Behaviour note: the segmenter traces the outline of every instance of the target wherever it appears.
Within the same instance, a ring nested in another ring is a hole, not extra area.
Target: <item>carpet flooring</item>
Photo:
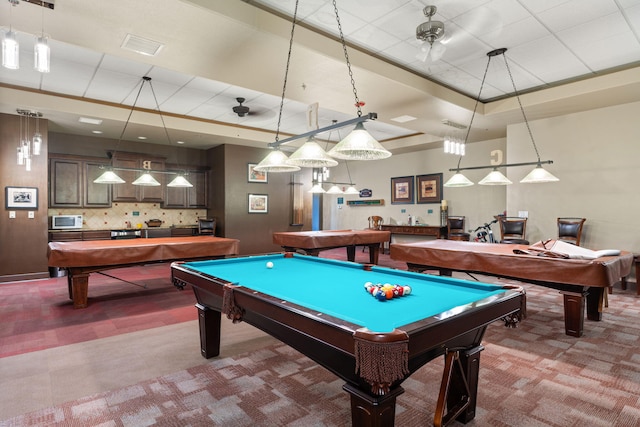
[[[499,321],[488,327],[481,358],[477,416],[468,426],[527,427],[640,426],[640,305],[635,290],[615,291],[611,296],[601,322],[585,321],[585,334],[580,339],[564,335],[562,296],[555,290],[524,284],[528,294],[527,319],[516,329],[507,329]],[[338,378],[286,345],[276,342],[258,350],[205,361],[198,365],[127,386],[95,394],[0,421],[1,427],[51,426],[350,426],[349,399]],[[25,306],[22,317],[17,303],[8,305],[6,300],[17,301],[19,292],[10,287],[19,285],[39,288],[37,283],[0,285],[2,348],[4,352],[33,351],[40,345],[63,345],[59,339],[46,342],[37,337],[39,343],[3,345],[18,331],[18,335],[75,335],[75,331],[89,331],[74,339],[93,339],[101,334],[116,334],[131,329],[148,327],[147,323],[182,321],[181,308],[195,316],[193,293],[175,291],[161,269],[151,273],[148,282],[164,280],[165,292],[150,292],[122,283],[105,282],[105,289],[89,285],[90,307],[85,310],[73,310],[66,294],[66,280],[51,286],[56,289],[53,296],[44,293],[33,323],[44,322],[49,314],[57,310],[64,311],[48,326],[14,326],[13,334],[6,325],[32,319]],[[427,364],[403,383],[406,392],[398,398],[396,425],[404,427],[431,425],[442,371],[442,359]],[[339,258],[344,255],[339,250],[326,252],[324,256]],[[141,315],[142,307],[151,304],[156,307]],[[381,264],[392,263],[387,256],[381,256]],[[173,319],[162,320],[174,309]],[[369,255],[358,252],[358,260]],[[102,322],[105,330],[95,327]],[[15,320],[5,320],[5,313]]]

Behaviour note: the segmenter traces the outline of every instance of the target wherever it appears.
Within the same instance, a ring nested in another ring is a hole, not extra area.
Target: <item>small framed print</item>
[[[248,194],[248,213],[268,213],[268,195],[262,194]]]
[[[268,172],[264,172],[256,171],[254,168],[258,165],[253,163],[249,163],[248,166],[248,182],[265,183],[269,182],[268,181]]]
[[[391,204],[414,204],[414,176],[407,176],[405,177],[399,177],[391,178]]]
[[[443,186],[442,181],[443,173],[439,173],[437,174],[432,174],[416,176],[417,194],[417,204],[432,203],[440,203],[442,200]]]
[[[5,187],[6,199],[6,209],[27,209],[38,210],[38,188],[34,187],[12,187],[8,186]]]

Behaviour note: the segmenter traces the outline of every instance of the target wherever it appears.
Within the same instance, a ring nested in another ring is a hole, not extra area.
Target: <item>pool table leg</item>
[[[396,398],[405,391],[399,386],[391,389],[389,393],[379,396],[374,396],[347,382],[342,388],[350,394],[352,417],[352,426],[365,427],[387,427],[394,426]]]
[[[199,330],[200,335],[201,355],[206,359],[218,356],[220,352],[221,322],[221,312],[220,312],[198,303],[195,305],[198,310]]]
[[[585,292],[574,292],[562,291],[563,296],[565,325],[565,334],[570,336],[579,337],[583,335],[585,300]]]
[[[69,269],[68,274],[69,297],[73,300],[73,305],[75,309],[86,308],[88,304],[88,285],[89,273],[78,272],[74,272],[73,269]]]

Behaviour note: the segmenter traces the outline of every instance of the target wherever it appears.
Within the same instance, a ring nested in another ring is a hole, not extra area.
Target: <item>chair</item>
[[[376,230],[380,230],[383,223],[384,222],[383,217],[379,216],[369,216],[368,219],[369,226],[368,229]],[[381,244],[381,248],[384,253],[384,244]],[[362,252],[365,252],[366,247],[368,246],[363,246]]]
[[[380,216],[370,216],[368,219],[369,225],[368,229],[371,229],[380,230],[383,223],[383,218]]]
[[[205,218],[198,218],[198,235],[215,235],[216,221],[215,219]]]
[[[568,218],[557,218],[558,232],[558,240],[574,244],[580,247],[580,243],[583,226],[586,219],[584,218]]]
[[[465,216],[448,216],[447,222],[448,232],[448,240],[470,241],[470,234],[465,231]]]
[[[525,239],[527,218],[515,217],[510,217],[500,216],[499,220],[501,235],[500,243],[529,245],[529,241]]]

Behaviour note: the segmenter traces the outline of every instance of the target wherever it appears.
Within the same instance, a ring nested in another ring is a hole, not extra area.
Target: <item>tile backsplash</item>
[[[206,217],[206,209],[162,209],[158,203],[118,203],[114,202],[111,208],[93,208],[89,209],[83,208],[69,208],[65,209],[57,208],[52,208],[48,209],[48,216],[54,215],[83,214],[84,229],[93,229],[97,230],[126,228],[130,225],[134,228],[138,227],[147,228],[145,221],[152,219],[159,219],[163,222],[161,227],[183,226],[196,225],[199,217]]]

